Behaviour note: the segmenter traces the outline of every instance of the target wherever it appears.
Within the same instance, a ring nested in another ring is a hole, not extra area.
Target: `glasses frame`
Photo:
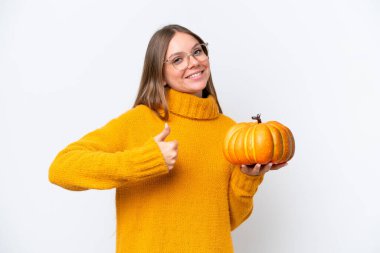
[[[181,69],[177,69],[172,61],[171,63],[170,60],[171,59],[167,59],[163,62],[164,64],[169,63],[177,70],[186,70],[184,69],[188,68],[190,61],[190,56],[191,56],[198,61],[199,61],[194,54],[194,50],[192,53],[180,52],[177,53],[184,53],[186,55],[187,61],[187,66],[185,68]],[[206,49],[206,51],[204,50],[205,55],[206,53],[207,59],[209,59],[208,54],[208,43],[206,42],[198,44],[195,46],[204,46]]]

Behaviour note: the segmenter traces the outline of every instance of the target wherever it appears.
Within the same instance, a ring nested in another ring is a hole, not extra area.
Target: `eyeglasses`
[[[204,43],[196,45],[193,49],[191,53],[182,52],[176,53],[172,56],[163,62],[172,64],[175,69],[179,70],[183,70],[187,68],[189,64],[190,58],[190,56],[193,56],[197,61],[202,62],[207,60],[208,58],[208,54],[207,56],[208,50],[208,43]]]

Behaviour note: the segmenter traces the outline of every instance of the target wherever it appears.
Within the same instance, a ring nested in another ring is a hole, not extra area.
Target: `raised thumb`
[[[154,138],[156,142],[160,141],[164,141],[166,137],[170,134],[170,128],[167,123],[165,123],[165,127],[162,132],[155,136]]]

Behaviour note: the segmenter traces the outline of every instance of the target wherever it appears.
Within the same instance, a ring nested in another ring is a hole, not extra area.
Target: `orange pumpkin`
[[[269,121],[265,123],[261,122],[260,113],[255,117],[251,117],[257,122],[247,122],[239,123],[231,127],[227,133],[224,142],[223,153],[228,161],[234,164],[242,164],[249,165],[258,163],[263,164],[271,163],[276,164],[287,162],[293,157],[295,150],[295,141],[292,133],[287,127],[276,121]]]

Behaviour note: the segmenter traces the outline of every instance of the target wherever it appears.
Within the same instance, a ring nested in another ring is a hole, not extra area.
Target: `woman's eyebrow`
[[[167,58],[171,58],[171,57],[182,53],[184,52],[177,52],[172,54]],[[201,44],[199,42],[195,44],[192,48],[193,49],[197,46]]]

